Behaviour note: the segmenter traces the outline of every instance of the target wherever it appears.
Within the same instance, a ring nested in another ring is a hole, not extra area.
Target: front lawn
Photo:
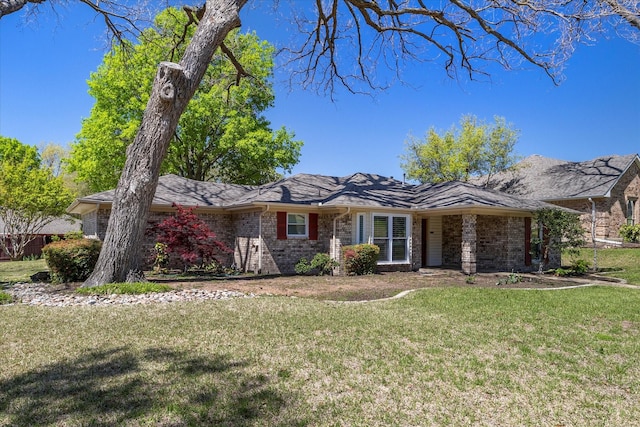
[[[0,283],[23,282],[31,282],[30,276],[41,271],[48,271],[48,268],[44,259],[37,259],[39,260],[21,261],[6,261],[0,262]]]
[[[624,279],[631,284],[640,285],[640,248],[612,248],[608,249],[597,249],[597,259],[598,269],[605,272],[606,275]],[[594,253],[593,249],[584,248],[580,250],[579,259],[583,259],[587,261],[592,268],[594,264]],[[570,256],[563,256],[563,265],[569,265],[571,261]]]
[[[640,413],[640,290],[608,287],[539,291],[452,287],[420,290],[400,300],[368,303],[330,303],[301,298],[267,297],[212,302],[160,304],[139,306],[46,308],[17,305],[0,307],[0,426],[94,425],[351,426],[425,425],[622,426],[638,425]]]

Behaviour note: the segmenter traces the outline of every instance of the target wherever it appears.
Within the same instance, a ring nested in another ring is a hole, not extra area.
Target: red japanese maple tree
[[[190,266],[204,266],[214,261],[220,262],[220,256],[234,252],[225,243],[217,239],[216,235],[203,220],[194,213],[195,207],[186,208],[174,203],[172,206],[176,208],[177,213],[165,219],[150,230],[156,233],[157,242],[165,244],[167,256],[177,255],[182,262],[185,269]]]

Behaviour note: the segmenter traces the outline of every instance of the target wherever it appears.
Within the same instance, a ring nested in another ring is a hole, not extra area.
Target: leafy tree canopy
[[[213,58],[199,87],[181,118],[172,140],[162,167],[162,173],[172,173],[192,179],[249,184],[260,184],[279,178],[278,170],[289,170],[298,162],[302,142],[294,140],[294,134],[284,128],[273,131],[262,113],[274,104],[274,94],[271,84],[274,48],[265,41],[260,41],[255,34],[242,34],[233,30],[224,41],[225,45],[243,65],[243,71],[248,74],[240,76],[238,70],[219,50]],[[69,169],[77,173],[77,179],[86,181],[92,191],[102,191],[116,186],[125,161],[126,148],[133,140],[140,125],[151,90],[158,62],[179,59],[196,29],[193,25],[187,26],[188,18],[185,12],[170,8],[156,16],[155,27],[146,30],[138,39],[138,44],[128,43],[114,47],[104,58],[103,63],[89,80],[89,91],[96,101],[89,118],[85,119],[76,141],[72,146]]]
[[[549,250],[552,249],[559,253],[563,251],[567,251],[571,254],[577,254],[579,248],[585,245],[584,230],[581,224],[579,215],[557,208],[544,208],[534,212],[534,221],[545,230],[542,236],[538,236],[531,241],[536,244],[543,244],[542,261],[539,267],[542,269],[549,259]]]
[[[405,154],[401,156],[403,162],[401,166],[409,179],[417,180],[423,183],[436,183],[455,180],[467,181],[471,176],[487,175],[487,183],[493,173],[505,170],[514,165],[517,159],[513,152],[518,135],[517,131],[501,117],[494,117],[494,124],[487,124],[479,121],[475,116],[466,115],[461,118],[460,128],[453,127],[441,135],[432,127],[424,139],[410,137],[406,144]]]
[[[38,168],[40,165],[41,159],[39,154],[37,148],[32,146],[23,144],[17,139],[0,136],[0,162],[5,163],[12,163],[12,164],[25,162],[25,166],[32,168]]]
[[[0,250],[4,251],[11,259],[19,259],[23,256],[26,245],[33,240],[42,227],[64,213],[67,207],[72,201],[74,196],[64,185],[62,178],[53,176],[51,168],[41,165],[41,161],[36,148],[22,144],[18,140],[0,137],[0,219],[3,225],[0,232],[5,238],[0,239]]]

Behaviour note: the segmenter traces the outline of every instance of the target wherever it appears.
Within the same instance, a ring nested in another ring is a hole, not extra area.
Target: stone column
[[[477,242],[476,229],[477,215],[462,215],[462,245],[461,264],[463,273],[470,275],[476,273],[476,240]]]

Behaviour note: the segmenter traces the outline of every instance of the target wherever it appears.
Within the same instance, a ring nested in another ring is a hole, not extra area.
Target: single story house
[[[394,179],[371,174],[357,173],[346,177],[300,174],[259,186],[248,186],[196,181],[172,175],[161,176],[151,207],[150,222],[159,221],[175,212],[172,203],[197,208],[196,212],[225,243],[234,250],[230,263],[242,270],[266,274],[293,274],[295,264],[303,257],[310,259],[317,253],[329,253],[333,259],[340,260],[342,246],[360,243],[374,243],[380,247],[379,269],[408,271],[426,267],[456,267],[468,274],[489,270],[525,271],[533,269],[530,253],[532,212],[549,204],[479,187],[468,183],[450,182],[434,185],[410,185]],[[84,234],[104,238],[115,190],[110,190],[77,199],[67,211],[82,216]],[[147,257],[151,254],[154,240],[151,235],[146,243]]]
[[[53,219],[49,223],[45,224],[37,233],[34,239],[26,245],[24,252],[25,257],[35,256],[40,257],[44,246],[52,241],[53,235],[61,238],[66,234],[72,232],[77,232],[81,231],[81,221],[68,215],[64,215]],[[4,222],[0,218],[0,238],[5,239],[5,244],[11,247],[11,241],[5,235],[6,230]],[[4,251],[0,250],[0,261],[10,260],[10,258]]]
[[[477,178],[474,183],[515,196],[531,200],[540,200],[577,211],[582,212],[581,219],[586,232],[586,240],[591,242],[593,232],[596,242],[613,243],[620,240],[619,229],[624,224],[640,224],[640,158],[637,154],[604,156],[592,160],[580,162],[571,162],[553,159],[535,155],[526,158],[509,171],[496,174],[486,184],[486,178]]]

